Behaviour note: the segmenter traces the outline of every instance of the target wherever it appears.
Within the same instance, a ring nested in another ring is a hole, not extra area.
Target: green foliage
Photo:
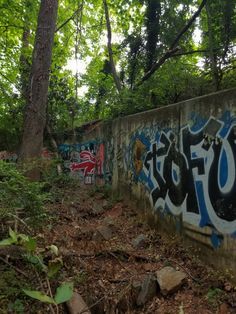
[[[236,87],[235,57],[236,29],[236,2],[226,0],[208,1],[207,7],[203,9],[198,19],[184,35],[178,43],[178,52],[176,56],[167,60],[149,80],[139,86],[137,85],[147,70],[166,52],[190,17],[197,9],[201,1],[195,0],[137,0],[107,1],[111,23],[113,56],[122,87],[121,93],[117,92],[110,67],[107,46],[107,33],[102,0],[83,1],[83,9],[78,1],[62,0],[58,12],[57,30],[55,36],[48,100],[47,118],[54,134],[60,134],[89,120],[100,118],[105,119],[135,113],[211,92],[217,89]],[[40,1],[21,0],[15,1],[0,0],[1,15],[0,20],[0,58],[1,62],[0,79],[0,150],[12,151],[17,149],[21,138],[24,107],[26,102],[23,92],[29,81],[29,71],[36,26],[38,9]],[[87,67],[85,73],[79,69],[77,76],[68,69],[68,60],[75,62],[75,54],[78,58],[78,65],[86,63]],[[80,87],[85,90],[84,95],[80,96]],[[23,38],[29,30],[27,40]]]
[[[36,240],[31,237],[24,234],[19,234],[15,232],[10,228],[9,229],[9,238],[1,240],[0,242],[0,246],[6,246],[14,244],[21,245],[29,252],[31,252],[35,251],[36,247]]]
[[[64,283],[59,286],[56,291],[54,298],[50,297],[43,293],[39,291],[36,291],[23,289],[23,291],[26,295],[30,297],[38,300],[45,303],[54,304],[60,304],[66,302],[71,299],[73,292],[73,283],[67,282],[69,283]]]
[[[23,289],[22,291],[28,296],[32,298],[36,299],[42,302],[53,304],[55,304],[54,300],[50,297],[39,291],[36,291]]]
[[[71,299],[73,292],[73,284],[69,282],[68,283],[64,283],[57,288],[56,293],[54,299],[56,304],[64,303],[65,302]]]
[[[39,183],[31,182],[17,169],[15,164],[7,163],[3,161],[0,161],[0,192],[1,196],[0,203],[0,217],[5,217],[19,209],[24,211],[24,216],[30,221],[36,221],[42,219],[44,214],[43,207],[44,202],[48,199],[48,195],[42,192],[43,188],[43,184]]]
[[[23,314],[25,313],[24,308],[24,306],[21,300],[20,299],[16,299],[14,302],[10,303],[8,307],[10,311],[11,311],[17,314]]]
[[[216,308],[224,294],[224,291],[218,288],[210,288],[207,293],[206,298],[210,304],[211,306]]]
[[[14,270],[10,268],[6,269],[1,266],[0,270],[1,274],[0,283],[0,313],[3,314],[7,313],[7,308],[10,310],[14,310],[15,312],[13,313],[17,313],[21,314],[26,312],[22,311],[24,310],[21,298],[21,294],[22,294],[21,290],[26,283],[24,278],[21,278],[21,280],[19,280],[19,276],[17,274]]]
[[[56,275],[63,265],[62,259],[58,255],[58,249],[56,245],[51,245],[43,249],[39,249],[41,253],[37,253],[38,249],[36,245],[36,240],[24,234],[20,234],[16,232],[9,228],[9,238],[0,241],[0,246],[15,245],[20,245],[24,247],[26,251],[25,257],[25,261],[29,263],[34,267],[36,272],[40,271],[46,275],[46,277],[50,279]],[[69,282],[66,282],[57,287],[56,292],[54,298],[51,297],[40,291],[31,290],[23,288],[22,290],[26,295],[30,297],[38,300],[45,303],[55,304],[59,304],[68,301],[72,297],[73,291],[73,283]],[[43,252],[46,257],[49,251],[52,257],[45,264],[44,257],[42,256]],[[15,291],[13,287],[13,292],[17,295],[21,286],[17,286]],[[17,307],[17,304],[13,303],[15,304],[11,304],[12,307]],[[0,282],[0,292],[1,290],[1,280]],[[18,308],[21,309],[21,307]]]

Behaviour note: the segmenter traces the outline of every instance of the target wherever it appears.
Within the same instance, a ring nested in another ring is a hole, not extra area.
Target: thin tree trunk
[[[109,58],[111,69],[114,81],[118,92],[122,91],[120,90],[122,89],[120,80],[117,74],[117,73],[114,61],[112,47],[112,36],[110,20],[109,16],[109,12],[107,2],[106,0],[103,0],[104,9],[105,13],[106,20],[107,34],[107,38],[108,42],[107,43]]]
[[[49,123],[48,121],[46,127],[46,128],[51,144],[54,151],[55,157],[58,158],[59,158],[58,150],[58,146],[55,138],[54,138],[52,133],[51,130]],[[62,173],[62,169],[61,164],[58,163],[57,166],[57,171],[59,175]]]
[[[148,72],[151,68],[153,64],[156,60],[157,51],[157,43],[159,39],[160,33],[160,23],[161,5],[160,0],[147,0],[146,3],[147,8],[146,9],[146,15],[145,13],[146,21],[146,30],[147,34],[146,39],[146,59],[147,57],[146,64],[146,72]]]
[[[20,58],[20,73],[21,95],[23,99],[27,101],[28,97],[27,98],[28,92],[28,81],[30,70],[30,68],[26,54],[26,51],[29,46],[29,42],[30,32],[29,28],[27,24],[25,24],[22,36],[22,44]]]
[[[57,17],[58,1],[56,0],[41,0],[34,48],[33,55],[32,68],[31,70],[29,100],[26,108],[24,120],[23,135],[19,159],[21,161],[28,161],[40,157],[43,145],[43,136],[46,120],[46,110],[49,79],[49,75],[51,63],[53,42]],[[28,174],[33,179],[39,179],[39,171],[35,170],[33,174]]]
[[[212,20],[210,6],[207,2],[206,7],[207,19],[208,31],[209,49],[210,66],[211,68],[212,78],[214,89],[215,91],[219,90],[220,83],[219,74],[217,66],[217,56],[214,50],[214,40],[212,22]]]
[[[179,42],[183,35],[187,32],[201,12],[207,2],[207,0],[202,0],[202,1],[198,9],[192,16],[187,23],[178,34],[172,43],[169,48],[164,54],[158,61],[154,63],[150,70],[146,73],[145,73],[140,82],[138,82],[137,86],[141,85],[141,84],[147,80],[164,64],[166,60],[172,57],[179,49],[177,46]]]
[[[20,66],[19,65],[20,77],[21,95],[23,100],[25,101],[25,105],[28,101],[29,95],[29,79],[31,67],[29,58],[27,54],[27,50],[29,49],[30,29],[30,22],[29,24],[30,14],[32,9],[31,0],[25,0],[24,3],[25,11],[23,19],[24,25],[23,27],[22,40],[21,50],[19,62]]]

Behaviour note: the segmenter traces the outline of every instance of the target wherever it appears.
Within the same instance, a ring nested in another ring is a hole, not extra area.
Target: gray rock
[[[113,235],[112,230],[110,227],[104,225],[97,227],[97,228],[94,234],[93,235],[93,240],[98,241],[105,240],[109,240],[111,239]]]
[[[104,211],[103,205],[100,203],[94,203],[92,207],[92,210],[94,214],[102,214]]]
[[[89,310],[87,305],[83,299],[81,295],[76,292],[74,292],[72,297],[66,304],[69,314],[81,314],[79,313],[83,312],[83,314],[91,314],[90,310]]]
[[[115,226],[115,221],[112,217],[108,216],[109,217],[105,217],[103,221],[104,224],[108,226],[113,226],[111,227]]]
[[[107,209],[109,206],[109,204],[107,200],[105,200],[107,199],[103,200],[102,205],[104,209]]]
[[[135,239],[132,240],[132,245],[136,248],[142,248],[146,247],[148,243],[148,239],[146,235],[142,234],[138,235]]]
[[[154,275],[155,274],[148,274],[144,279],[141,285],[141,289],[138,295],[136,302],[137,305],[140,306],[144,305],[144,304],[153,299],[153,297],[155,297],[157,293],[157,287],[158,289],[156,278]],[[138,284],[137,283],[136,288],[137,290],[140,289]]]
[[[172,293],[178,290],[183,284],[186,281],[187,277],[185,273],[181,271],[177,271],[172,267],[167,266],[156,272],[157,281],[159,285],[160,289],[161,292],[164,296]]]

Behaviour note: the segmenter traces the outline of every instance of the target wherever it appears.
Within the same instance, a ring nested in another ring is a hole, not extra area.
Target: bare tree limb
[[[176,53],[171,56],[174,57],[175,57],[187,55],[191,55],[197,53],[206,53],[209,51],[207,50],[195,50],[191,51],[184,51],[180,52],[182,51]]]
[[[166,60],[173,56],[173,55],[180,49],[176,47],[178,43],[182,37],[188,30],[192,25],[196,19],[200,14],[202,10],[206,4],[207,0],[202,0],[202,1],[198,9],[192,16],[187,23],[178,34],[172,43],[169,48],[159,60],[155,63],[153,65],[150,70],[146,73],[144,75],[141,80],[137,85],[137,86],[141,85],[144,81],[148,80],[156,70],[160,68]]]
[[[17,25],[8,24],[6,25],[0,25],[0,28],[11,28],[12,27],[13,28],[17,28],[22,29],[25,27]]]
[[[203,0],[198,9],[192,16],[188,22],[183,28],[177,36],[170,47],[170,50],[172,50],[178,43],[181,38],[192,25],[196,19],[200,14],[205,5],[206,5],[207,1],[208,0]]]
[[[81,7],[80,5],[74,13],[73,13],[71,17],[70,17],[59,26],[56,28],[55,32],[57,32],[62,28],[76,16],[82,9],[83,5],[81,5]]]
[[[104,9],[105,13],[107,30],[107,45],[109,57],[110,64],[113,77],[118,92],[120,92],[122,88],[121,85],[120,80],[117,74],[113,57],[112,45],[111,40],[112,42],[112,36],[110,20],[109,16],[109,12],[107,2],[106,0],[103,0]]]

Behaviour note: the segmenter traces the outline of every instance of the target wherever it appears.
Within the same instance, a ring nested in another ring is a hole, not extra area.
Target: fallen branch
[[[184,270],[185,273],[194,281],[198,283],[202,283],[200,282],[202,281],[192,276],[189,272],[190,271],[185,270],[187,269],[181,265],[181,264],[174,260],[167,259],[166,261],[169,261],[174,263]]]
[[[33,231],[25,222],[25,221],[18,217],[18,216],[11,213],[10,213],[7,215],[12,217],[23,224],[28,230],[31,234]]]
[[[48,288],[50,297],[53,299],[53,295],[51,290],[51,286],[49,281],[47,277],[46,276],[46,281]],[[55,314],[59,314],[59,311],[58,306],[59,305],[55,304],[56,308],[56,312],[55,312],[53,307],[52,304],[50,304],[50,308],[52,313]]]
[[[89,310],[101,302],[101,301],[106,297],[104,296],[102,297],[90,306],[85,308],[81,311],[77,314],[82,314],[89,311]]]
[[[0,260],[6,264],[11,267],[17,272],[22,275],[26,278],[29,279],[29,276],[25,273],[15,266],[14,266],[6,260],[4,258],[0,257]]]

